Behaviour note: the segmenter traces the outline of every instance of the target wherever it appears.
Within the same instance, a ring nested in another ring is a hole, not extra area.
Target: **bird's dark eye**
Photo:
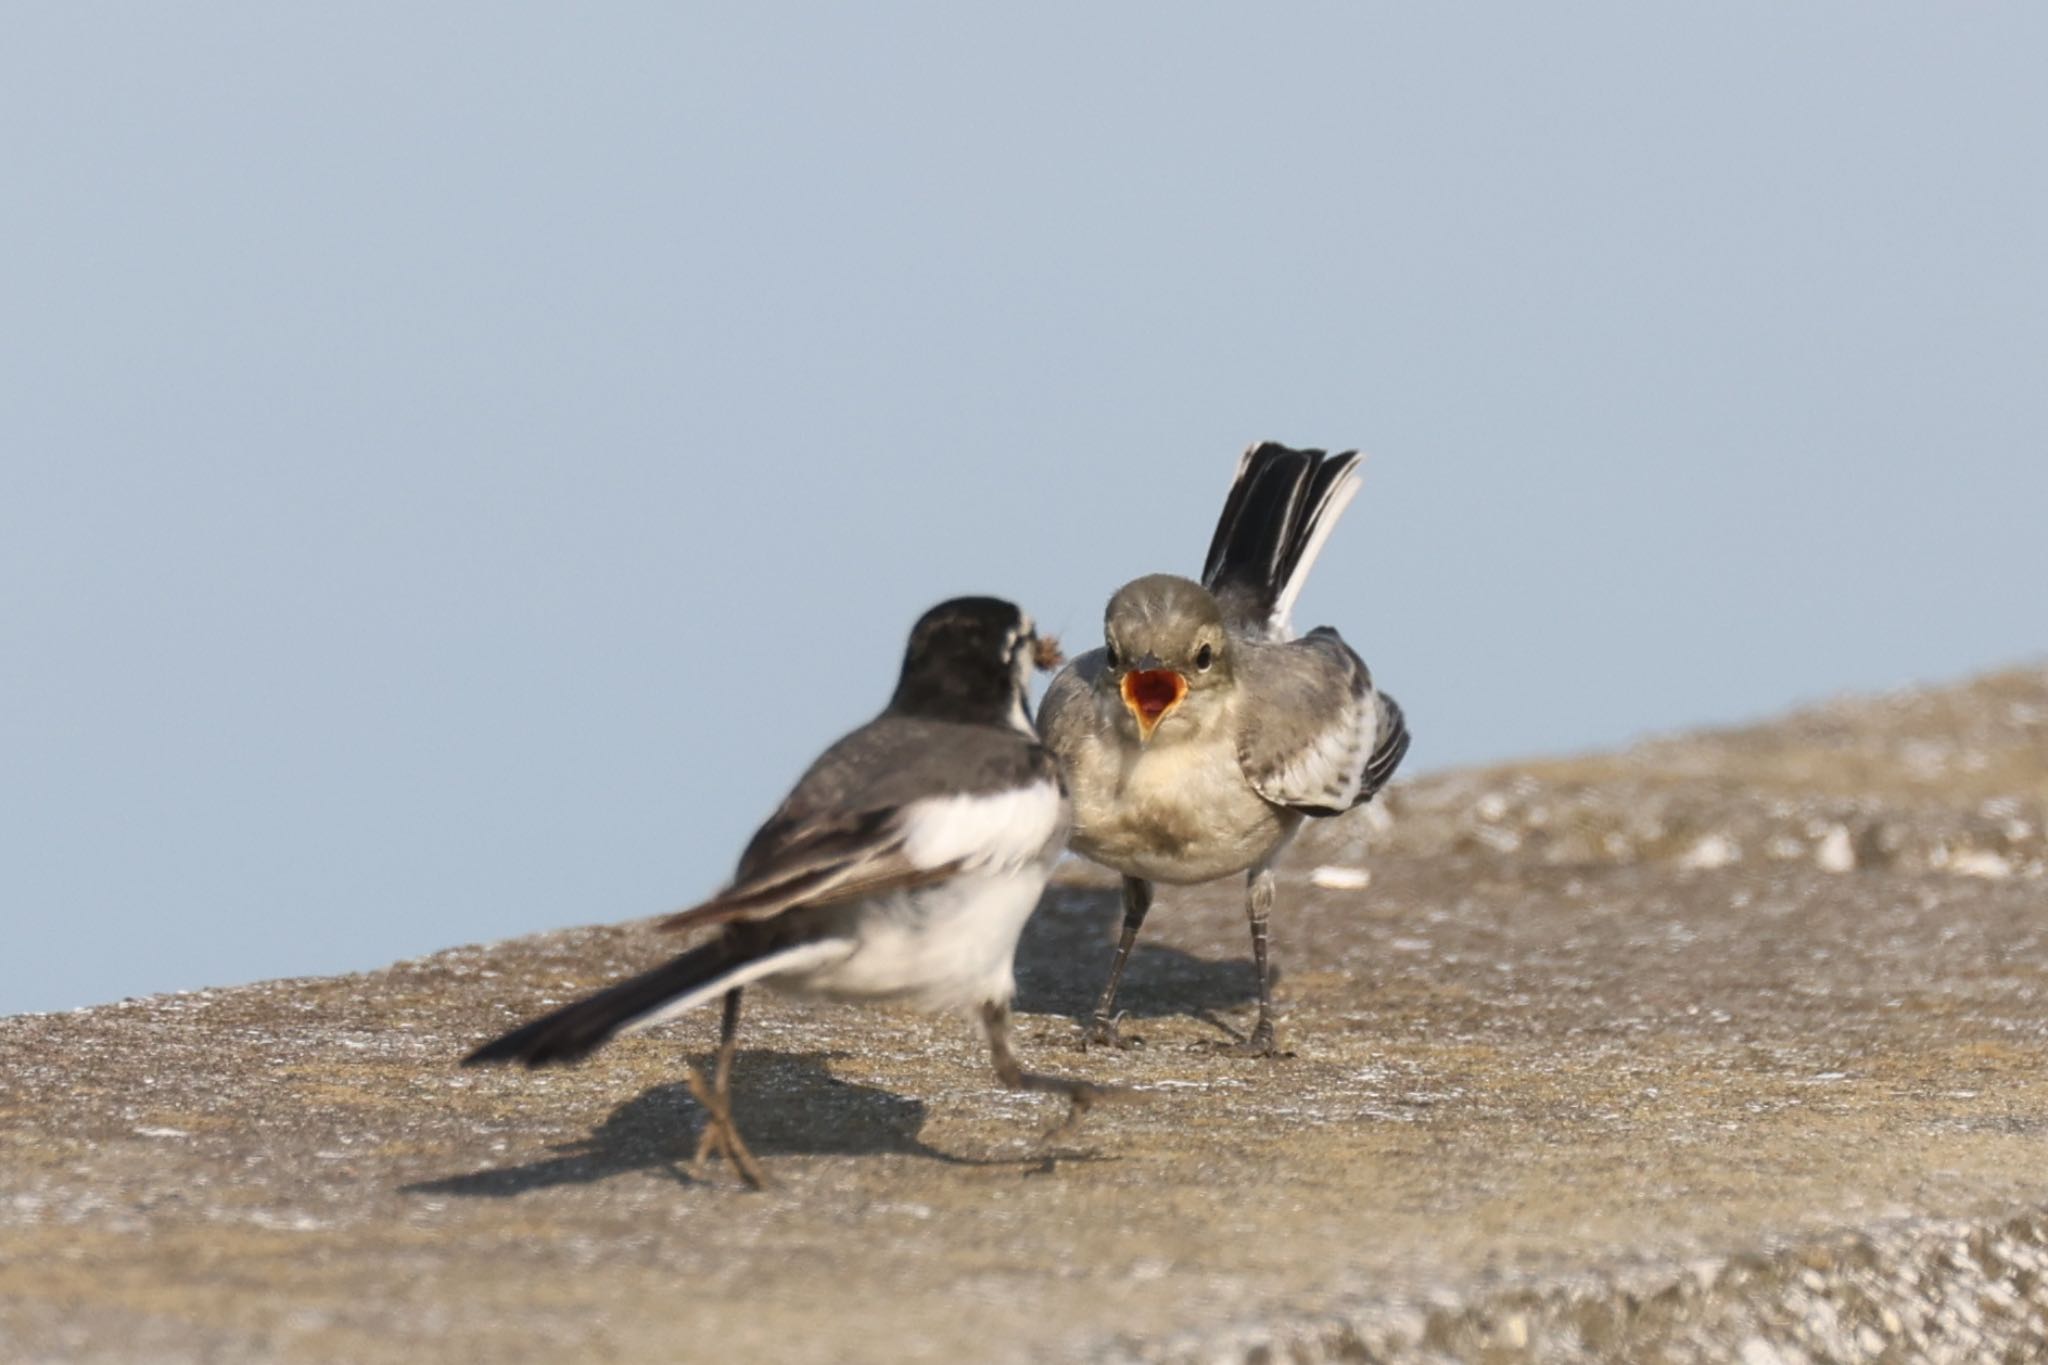
[[[1112,670],[1116,669],[1118,665],[1118,657],[1116,649],[1112,642],[1105,647],[1105,662],[1107,667]]]
[[[1195,655],[1195,665],[1199,671],[1207,671],[1213,664],[1213,649],[1209,644],[1203,644]]]

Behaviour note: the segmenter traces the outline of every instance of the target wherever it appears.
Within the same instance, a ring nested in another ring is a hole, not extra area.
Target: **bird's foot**
[[[706,1111],[707,1119],[690,1166],[691,1173],[696,1179],[709,1181],[705,1165],[712,1154],[724,1156],[749,1187],[758,1190],[765,1189],[768,1182],[760,1164],[745,1144],[731,1115],[729,1097],[718,1093],[705,1083],[693,1065],[685,1067],[685,1081],[692,1094]]]
[[[1281,1049],[1277,1043],[1274,1028],[1270,1020],[1262,1020],[1249,1037],[1229,1043],[1217,1043],[1212,1045],[1215,1051],[1227,1056],[1246,1058],[1287,1058],[1295,1055],[1290,1051]]]
[[[1131,1092],[1122,1087],[1060,1078],[1038,1078],[1053,1083],[1045,1087],[1068,1098],[1069,1104],[1066,1114],[1041,1135],[1041,1143],[1048,1145],[1066,1138],[1076,1130],[1087,1113],[1099,1105],[1128,1097]]]
[[[1101,1047],[1119,1051],[1137,1049],[1146,1046],[1141,1037],[1123,1035],[1120,1027],[1125,1015],[1120,1013],[1113,1018],[1106,1015],[1097,1014],[1084,1030],[1079,1050],[1086,1052],[1092,1048]]]
[[[1042,1141],[1050,1142],[1072,1132],[1088,1112],[1097,1106],[1127,1098],[1133,1093],[1125,1087],[1019,1070],[1003,1077],[1010,1088],[1064,1096],[1068,1101],[1067,1113],[1042,1135]]]
[[[1269,1034],[1265,1038],[1256,1037],[1225,1046],[1218,1050],[1232,1057],[1281,1059],[1293,1057],[1295,1053],[1280,1048]]]

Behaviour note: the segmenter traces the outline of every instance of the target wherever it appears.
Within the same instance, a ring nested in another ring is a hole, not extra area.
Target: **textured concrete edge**
[[[1327,1310],[1282,1323],[1247,1324],[1232,1331],[1159,1343],[1122,1342],[1110,1359],[1176,1365],[1272,1365],[1276,1362],[1507,1362],[1612,1361],[1876,1362],[1882,1360],[2020,1360],[2048,1355],[2048,1210],[2034,1209],[1978,1219],[1908,1219],[1760,1253],[1501,1288],[1469,1298]]]

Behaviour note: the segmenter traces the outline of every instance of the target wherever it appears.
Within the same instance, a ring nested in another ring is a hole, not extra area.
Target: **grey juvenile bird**
[[[750,1184],[762,1179],[730,1116],[729,1087],[743,987],[756,982],[823,997],[895,1001],[930,1010],[978,1009],[1000,1079],[1007,1087],[1063,1094],[1070,1102],[1069,1123],[1107,1091],[1090,1083],[1026,1072],[1008,1043],[1015,946],[1064,844],[1071,814],[1055,764],[1034,733],[1024,702],[1031,672],[1058,663],[1057,650],[1012,603],[988,597],[943,602],[921,617],[911,633],[897,689],[884,712],[825,750],[747,846],[731,884],[712,898],[663,922],[666,929],[717,927],[717,935],[673,960],[533,1021],[475,1050],[464,1063],[521,1062],[530,1067],[579,1060],[619,1033],[643,1028],[722,995],[721,1047],[710,1087],[689,1067],[685,1079],[711,1115],[696,1156],[724,1150]]]
[[[1341,512],[1358,490],[1360,456],[1261,444],[1245,452],[1212,539],[1200,583],[1163,573],[1130,581],[1110,599],[1105,616],[1105,646],[1076,658],[1052,683],[1039,712],[1040,731],[1064,771],[1074,806],[1073,848],[1124,875],[1121,941],[1087,1035],[1087,1041],[1121,1046],[1113,1011],[1118,985],[1159,881],[1184,886],[1244,872],[1259,1003],[1257,1025],[1240,1050],[1262,1057],[1276,1052],[1268,953],[1268,916],[1275,897],[1273,863],[1307,818],[1340,814],[1371,799],[1394,773],[1410,742],[1399,706],[1375,688],[1365,663],[1330,627],[1294,638],[1289,617],[1306,575]]]

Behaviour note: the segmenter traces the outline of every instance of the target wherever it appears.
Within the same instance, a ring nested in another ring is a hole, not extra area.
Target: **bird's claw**
[[[747,1185],[756,1190],[766,1189],[768,1183],[764,1172],[740,1135],[725,1098],[706,1084],[693,1066],[687,1066],[684,1073],[687,1086],[708,1115],[690,1166],[692,1177],[708,1182],[705,1163],[714,1154],[724,1156]]]
[[[1294,1056],[1292,1052],[1279,1048],[1273,1038],[1269,1036],[1262,1039],[1257,1037],[1240,1042],[1223,1046],[1220,1050],[1226,1055],[1243,1058],[1285,1058]]]
[[[1210,1045],[1216,1052],[1226,1056],[1245,1058],[1287,1058],[1295,1054],[1278,1046],[1275,1031],[1270,1021],[1262,1021],[1247,1038],[1228,1043],[1218,1042]]]
[[[1064,1081],[1059,1088],[1069,1100],[1068,1110],[1060,1120],[1045,1131],[1041,1138],[1041,1143],[1050,1143],[1065,1137],[1074,1131],[1088,1112],[1099,1105],[1127,1098],[1132,1093],[1124,1087],[1079,1081]]]
[[[1126,1016],[1121,1013],[1113,1018],[1105,1015],[1096,1015],[1084,1032],[1081,1043],[1081,1050],[1085,1052],[1094,1047],[1105,1047],[1118,1051],[1138,1049],[1145,1046],[1143,1038],[1127,1037],[1121,1033],[1120,1025]]]

